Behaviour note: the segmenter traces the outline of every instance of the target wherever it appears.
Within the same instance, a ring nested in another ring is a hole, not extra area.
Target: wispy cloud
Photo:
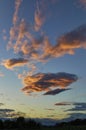
[[[62,72],[59,73],[40,73],[30,76],[26,76],[24,79],[24,83],[26,86],[21,90],[24,92],[29,94],[35,92],[44,92],[42,91],[49,92],[50,94],[49,90],[50,92],[51,90],[56,88],[59,87],[62,89],[66,89],[67,87],[68,86],[79,79],[78,78],[76,75]],[[56,89],[58,90],[53,90],[51,93],[55,93],[53,92],[55,91],[59,91],[58,93],[64,90],[60,90]]]
[[[45,16],[43,12],[43,8],[42,5],[43,7],[42,3],[37,0],[36,5],[36,9],[34,18],[35,22],[34,29],[35,27],[35,31],[39,31],[41,28],[45,20]]]
[[[55,46],[51,46],[49,45],[50,47],[45,49],[45,51],[43,57],[44,59],[49,58],[55,58],[55,57],[57,58],[62,56],[66,54],[72,55],[74,54],[76,49],[82,48],[86,49],[86,25],[82,25],[84,26],[81,26],[72,31],[65,34],[64,35],[57,39],[57,42]]]
[[[79,0],[79,1],[82,5],[82,6],[86,8],[86,0]]]
[[[57,102],[59,103],[55,103],[54,105],[59,106],[63,106],[72,105],[72,108],[70,109],[64,110],[67,111],[71,111],[69,112],[76,111],[86,111],[86,103],[84,102]]]
[[[1,64],[8,69],[13,69],[14,67],[18,67],[23,66],[28,63],[28,60],[27,59],[19,58],[17,59],[10,59],[4,60]]]
[[[16,25],[18,21],[18,14],[19,8],[21,4],[22,0],[15,0],[15,11],[13,17],[13,24]]]
[[[51,111],[55,111],[54,110],[53,108],[45,108],[45,110]]]
[[[5,103],[0,103],[0,106],[3,106],[4,104]]]
[[[72,55],[74,55],[76,50],[77,49],[81,49],[79,48],[86,49],[86,25],[83,25],[79,27],[72,31],[65,34],[58,38],[56,43],[57,44],[53,45],[52,44],[47,36],[42,36],[41,38],[37,39],[32,36],[31,39],[31,41],[25,40],[27,41],[23,42],[24,43],[17,46],[20,46],[19,51],[18,49],[14,49],[17,50],[23,54],[23,56],[28,56],[28,58],[35,60],[36,60],[36,62],[40,61],[41,62],[49,60],[49,59],[61,57],[67,54]]]
[[[4,77],[4,73],[0,72],[0,77]]]
[[[74,111],[86,111],[86,103],[80,102],[82,103],[73,103],[74,107],[70,109],[66,110],[71,112]]]
[[[0,109],[0,118],[16,118],[21,116],[25,116],[25,113],[21,112],[17,112],[13,109],[9,109],[5,108],[6,109]]]
[[[57,43],[53,45],[47,36],[43,34],[39,34],[39,38],[31,34],[30,26],[28,25],[24,19],[20,19],[20,20],[17,25],[16,22],[17,24],[17,17],[20,5],[22,1],[23,0],[16,0],[15,5],[15,10],[13,18],[14,23],[10,30],[10,37],[8,45],[8,48],[13,48],[15,53],[21,54],[22,56],[26,58],[27,57],[30,61],[35,60],[35,62],[44,62],[49,60],[53,58],[56,58],[61,57],[67,54],[72,55],[74,55],[76,50],[82,48],[82,49],[86,49],[86,25],[82,25],[67,33],[66,33],[58,38],[56,42]],[[36,4],[35,19],[35,25],[34,25],[36,30],[39,30],[43,24],[45,19],[44,13],[43,11],[43,7],[42,3],[37,0]]]
[[[84,113],[79,113],[81,112],[77,113],[72,113],[68,114],[68,117],[63,119],[62,121],[61,119],[61,122],[65,121],[69,121],[77,119],[78,116],[78,119],[86,119],[86,114]]]

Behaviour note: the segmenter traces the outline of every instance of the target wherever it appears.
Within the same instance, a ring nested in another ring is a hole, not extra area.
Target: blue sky
[[[40,118],[44,119],[44,118],[56,120],[65,120],[69,119],[76,118],[78,114],[81,118],[85,118],[86,114],[86,86],[85,88],[86,80],[86,68],[85,70],[86,62],[86,1],[82,0],[36,0],[1,0],[0,3],[0,111],[2,111],[1,118],[15,117],[22,116],[34,118]],[[10,111],[4,112],[5,109],[9,109]]]

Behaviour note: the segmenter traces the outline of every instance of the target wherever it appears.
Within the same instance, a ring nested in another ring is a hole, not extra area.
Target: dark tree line
[[[37,130],[42,129],[40,128],[45,127],[40,123],[36,122],[36,121],[31,119],[27,120],[26,121],[24,117],[20,117],[14,120],[9,119],[7,120],[3,120],[5,121],[0,120],[0,130],[9,129],[16,129],[20,130],[18,129],[32,130],[36,129]],[[83,119],[78,119],[68,122],[63,122],[58,124],[57,122],[55,126],[52,127],[55,128],[53,127],[57,128],[55,127],[61,127],[71,125],[73,126],[76,125],[74,126],[81,125],[79,126],[84,125],[86,126],[86,119],[81,120]],[[48,127],[47,125],[46,127]]]
[[[71,120],[73,121],[59,123],[59,125],[57,122],[55,126],[57,127],[68,126],[68,125],[75,126],[80,126],[78,125],[82,126],[85,125],[86,127],[86,119],[74,119],[76,120]]]
[[[36,121],[31,119],[27,120],[24,119],[24,117],[20,117],[14,120],[8,120],[10,119],[7,120],[3,120],[5,121],[0,120],[0,128],[1,130],[4,129],[18,129],[16,128],[21,129],[29,129],[27,130],[34,129],[40,129],[41,124],[37,122]]]

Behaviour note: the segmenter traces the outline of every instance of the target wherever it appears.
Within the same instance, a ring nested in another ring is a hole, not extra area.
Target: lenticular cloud
[[[67,87],[74,82],[78,80],[78,77],[76,75],[63,72],[59,72],[61,73],[39,73],[31,76],[27,76],[24,78],[24,82],[25,86],[26,87],[22,88],[22,91],[29,94],[31,93],[38,92],[43,92],[47,93],[43,95],[45,95],[50,94],[55,95],[55,92],[57,92],[57,94],[62,91],[65,91],[65,89],[69,90],[68,89]],[[59,88],[59,92],[58,90],[57,88]],[[52,89],[56,89],[56,91],[54,90]],[[62,89],[64,90],[61,90]],[[51,91],[53,92],[50,92]]]

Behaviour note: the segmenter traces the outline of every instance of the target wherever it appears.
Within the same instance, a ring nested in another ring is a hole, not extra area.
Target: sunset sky
[[[0,0],[0,118],[13,118],[21,116],[28,118],[33,118],[48,122],[68,120],[76,119],[77,117],[82,119],[86,117],[86,0]]]

